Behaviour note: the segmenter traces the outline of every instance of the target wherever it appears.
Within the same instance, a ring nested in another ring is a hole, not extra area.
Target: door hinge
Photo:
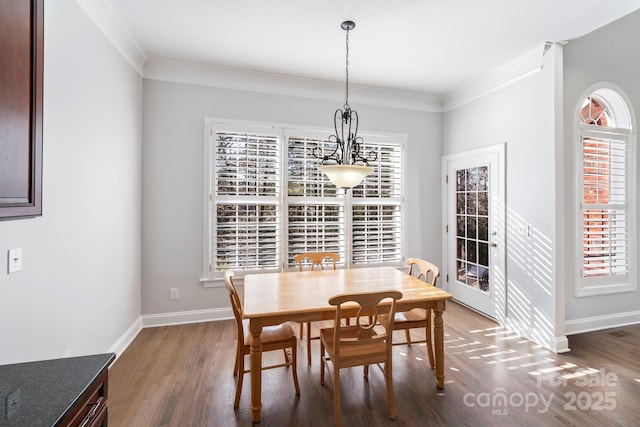
[[[445,232],[448,233],[448,225],[449,224],[445,225]]]
[[[449,280],[449,276],[450,275],[446,274],[446,281],[448,284]]]
[[[448,184],[448,175],[445,175],[445,183]]]

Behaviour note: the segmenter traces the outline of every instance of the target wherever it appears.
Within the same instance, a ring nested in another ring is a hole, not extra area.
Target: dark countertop
[[[53,426],[60,422],[76,401],[88,388],[101,372],[109,366],[115,358],[115,353],[102,354],[5,365],[0,366],[0,426],[22,427]]]

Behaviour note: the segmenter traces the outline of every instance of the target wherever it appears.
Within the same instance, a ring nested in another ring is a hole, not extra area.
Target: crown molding
[[[289,75],[210,65],[150,57],[145,64],[143,77],[149,79],[241,90],[335,101],[344,97],[344,85],[340,83]],[[350,99],[355,103],[387,107],[433,112],[442,112],[442,98],[439,96],[416,92],[394,90],[367,86],[350,85],[349,90]]]
[[[548,42],[522,56],[510,62],[487,73],[483,74],[456,89],[446,94],[443,98],[444,102],[442,107],[444,112],[452,110],[517,81],[536,73],[542,69],[543,63],[543,57],[547,50]]]
[[[136,71],[142,77],[144,64],[147,59],[147,55],[140,47],[127,29],[118,15],[110,4],[103,0],[76,0],[77,4],[82,8],[89,17],[111,42]]]
[[[336,101],[344,96],[344,87],[342,83],[282,74],[150,57],[143,51],[108,1],[102,0],[75,0],[78,4],[113,44],[123,56],[142,77],[149,79],[292,96]],[[542,69],[546,43],[532,50],[527,54],[477,78],[442,96],[423,92],[400,90],[360,85],[350,85],[350,99],[360,104],[432,112],[444,112],[452,110],[537,72]]]

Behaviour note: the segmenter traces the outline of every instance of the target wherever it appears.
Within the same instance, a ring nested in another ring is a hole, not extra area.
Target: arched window
[[[633,238],[635,234],[634,207],[635,181],[634,177],[635,164],[631,142],[632,130],[631,114],[627,104],[618,92],[608,88],[595,90],[583,100],[578,120],[576,192],[578,205],[576,211],[576,247],[578,274],[576,292],[578,296],[634,290],[636,286],[632,280],[635,248]]]

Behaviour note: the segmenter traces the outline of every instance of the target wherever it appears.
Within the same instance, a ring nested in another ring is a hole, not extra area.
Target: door
[[[443,203],[447,212],[442,214],[445,222],[444,248],[446,264],[445,282],[454,299],[502,323],[506,313],[505,276],[505,182],[504,143],[494,146],[444,157],[442,166],[445,173],[443,196],[447,201]]]

